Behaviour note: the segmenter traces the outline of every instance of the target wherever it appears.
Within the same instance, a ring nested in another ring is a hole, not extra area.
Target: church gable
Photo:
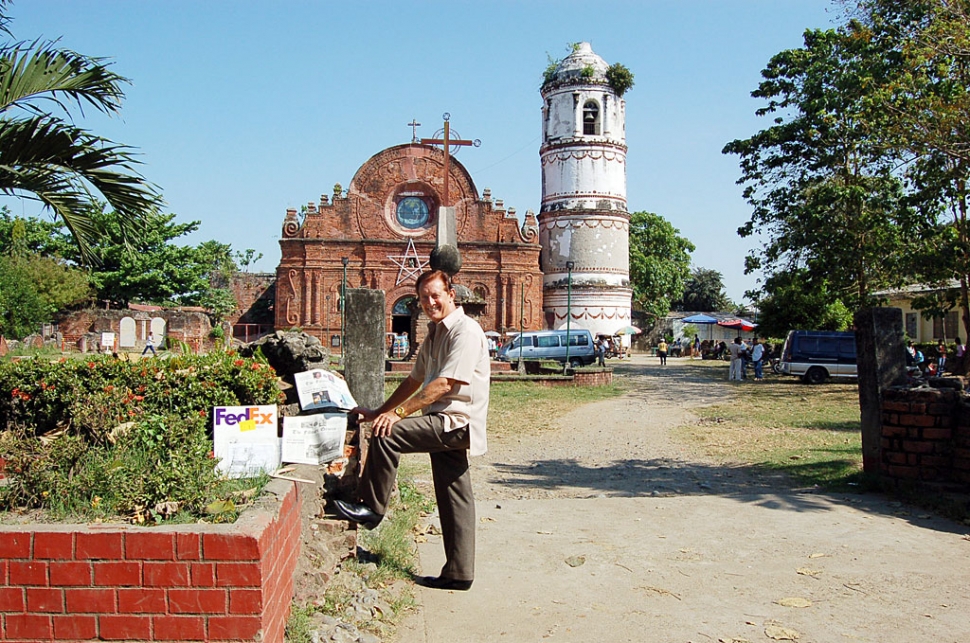
[[[347,191],[335,185],[333,197],[321,196],[320,204],[308,203],[302,222],[295,209],[287,210],[281,242],[282,259],[277,271],[278,284],[277,327],[299,326],[335,348],[339,345],[339,295],[346,263],[347,287],[382,289],[386,294],[388,329],[402,333],[401,313],[393,313],[393,306],[413,294],[415,279],[426,266],[435,242],[437,217],[444,190],[444,154],[440,148],[419,144],[405,144],[386,149],[369,158],[356,172]],[[513,209],[503,209],[501,201],[493,202],[487,188],[481,197],[467,169],[453,157],[449,164],[449,200],[454,209],[459,249],[463,257],[463,267],[455,283],[475,285],[488,296],[482,307],[482,326],[492,330],[516,329],[523,296],[537,306],[526,305],[526,328],[540,327],[541,280],[537,221],[530,211],[521,227]]]

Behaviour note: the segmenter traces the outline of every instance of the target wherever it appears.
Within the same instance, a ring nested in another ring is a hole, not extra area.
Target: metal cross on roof
[[[412,144],[418,142],[418,139],[416,135],[416,128],[422,124],[418,122],[413,118],[411,123],[406,124],[412,127]]]
[[[420,143],[428,145],[442,145],[444,153],[444,181],[442,193],[442,205],[446,207],[450,206],[449,187],[449,181],[451,146],[473,146],[478,147],[482,144],[479,139],[470,140],[456,139],[450,139],[450,125],[449,127],[450,114],[446,112],[443,115],[444,124],[443,135],[442,139],[430,138],[421,138]]]

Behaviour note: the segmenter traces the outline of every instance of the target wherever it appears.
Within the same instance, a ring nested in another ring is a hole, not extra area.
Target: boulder
[[[251,358],[259,350],[282,379],[292,383],[294,374],[314,369],[329,370],[329,351],[317,338],[300,331],[277,331],[239,348],[240,355]]]

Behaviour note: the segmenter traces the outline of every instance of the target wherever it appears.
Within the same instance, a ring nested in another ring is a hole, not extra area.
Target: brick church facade
[[[331,197],[322,195],[319,203],[308,203],[301,219],[296,209],[287,210],[280,242],[282,258],[276,272],[275,325],[279,330],[297,327],[317,337],[334,351],[340,351],[341,323],[340,294],[345,278],[347,288],[379,289],[385,292],[386,331],[408,335],[412,346],[423,339],[424,328],[414,296],[415,279],[425,269],[435,242],[436,221],[442,198],[445,162],[443,151],[436,147],[414,143],[391,147],[374,155],[359,168],[346,192],[337,184]],[[502,333],[520,328],[520,319],[526,330],[543,327],[542,274],[539,267],[540,250],[537,220],[530,210],[521,226],[514,210],[491,198],[488,188],[480,195],[471,177],[462,164],[452,157],[449,164],[449,200],[454,208],[459,249],[464,263],[454,279],[467,314],[476,317],[484,330]]]

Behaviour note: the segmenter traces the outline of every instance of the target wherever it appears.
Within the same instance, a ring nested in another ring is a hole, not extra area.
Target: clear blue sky
[[[486,188],[520,213],[540,208],[540,81],[548,56],[564,57],[568,43],[586,40],[609,63],[622,62],[634,72],[636,85],[627,95],[628,209],[660,213],[697,246],[693,264],[722,272],[729,297],[739,302],[756,277],[743,275],[743,258],[752,242],[735,234],[750,214],[740,192],[737,158],[720,154],[725,142],[749,136],[769,124],[753,114],[760,103],[750,97],[769,58],[781,50],[800,46],[805,28],[829,28],[839,20],[839,8],[829,0],[619,0],[595,3],[561,0],[410,2],[358,1],[17,0],[9,10],[16,39],[59,38],[63,47],[113,60],[115,71],[133,80],[120,119],[88,114],[79,123],[110,139],[139,148],[143,175],[162,188],[169,210],[182,222],[201,221],[200,231],[184,241],[194,244],[211,239],[264,253],[256,270],[273,271],[280,258],[278,239],[286,210],[330,194],[337,181],[346,187],[361,164],[386,147],[410,141],[412,117],[423,124],[417,134],[429,137],[441,127],[441,113],[450,111],[452,127],[464,138],[480,138],[483,146],[459,153],[480,191]],[[4,200],[15,214],[38,214],[35,205]]]

